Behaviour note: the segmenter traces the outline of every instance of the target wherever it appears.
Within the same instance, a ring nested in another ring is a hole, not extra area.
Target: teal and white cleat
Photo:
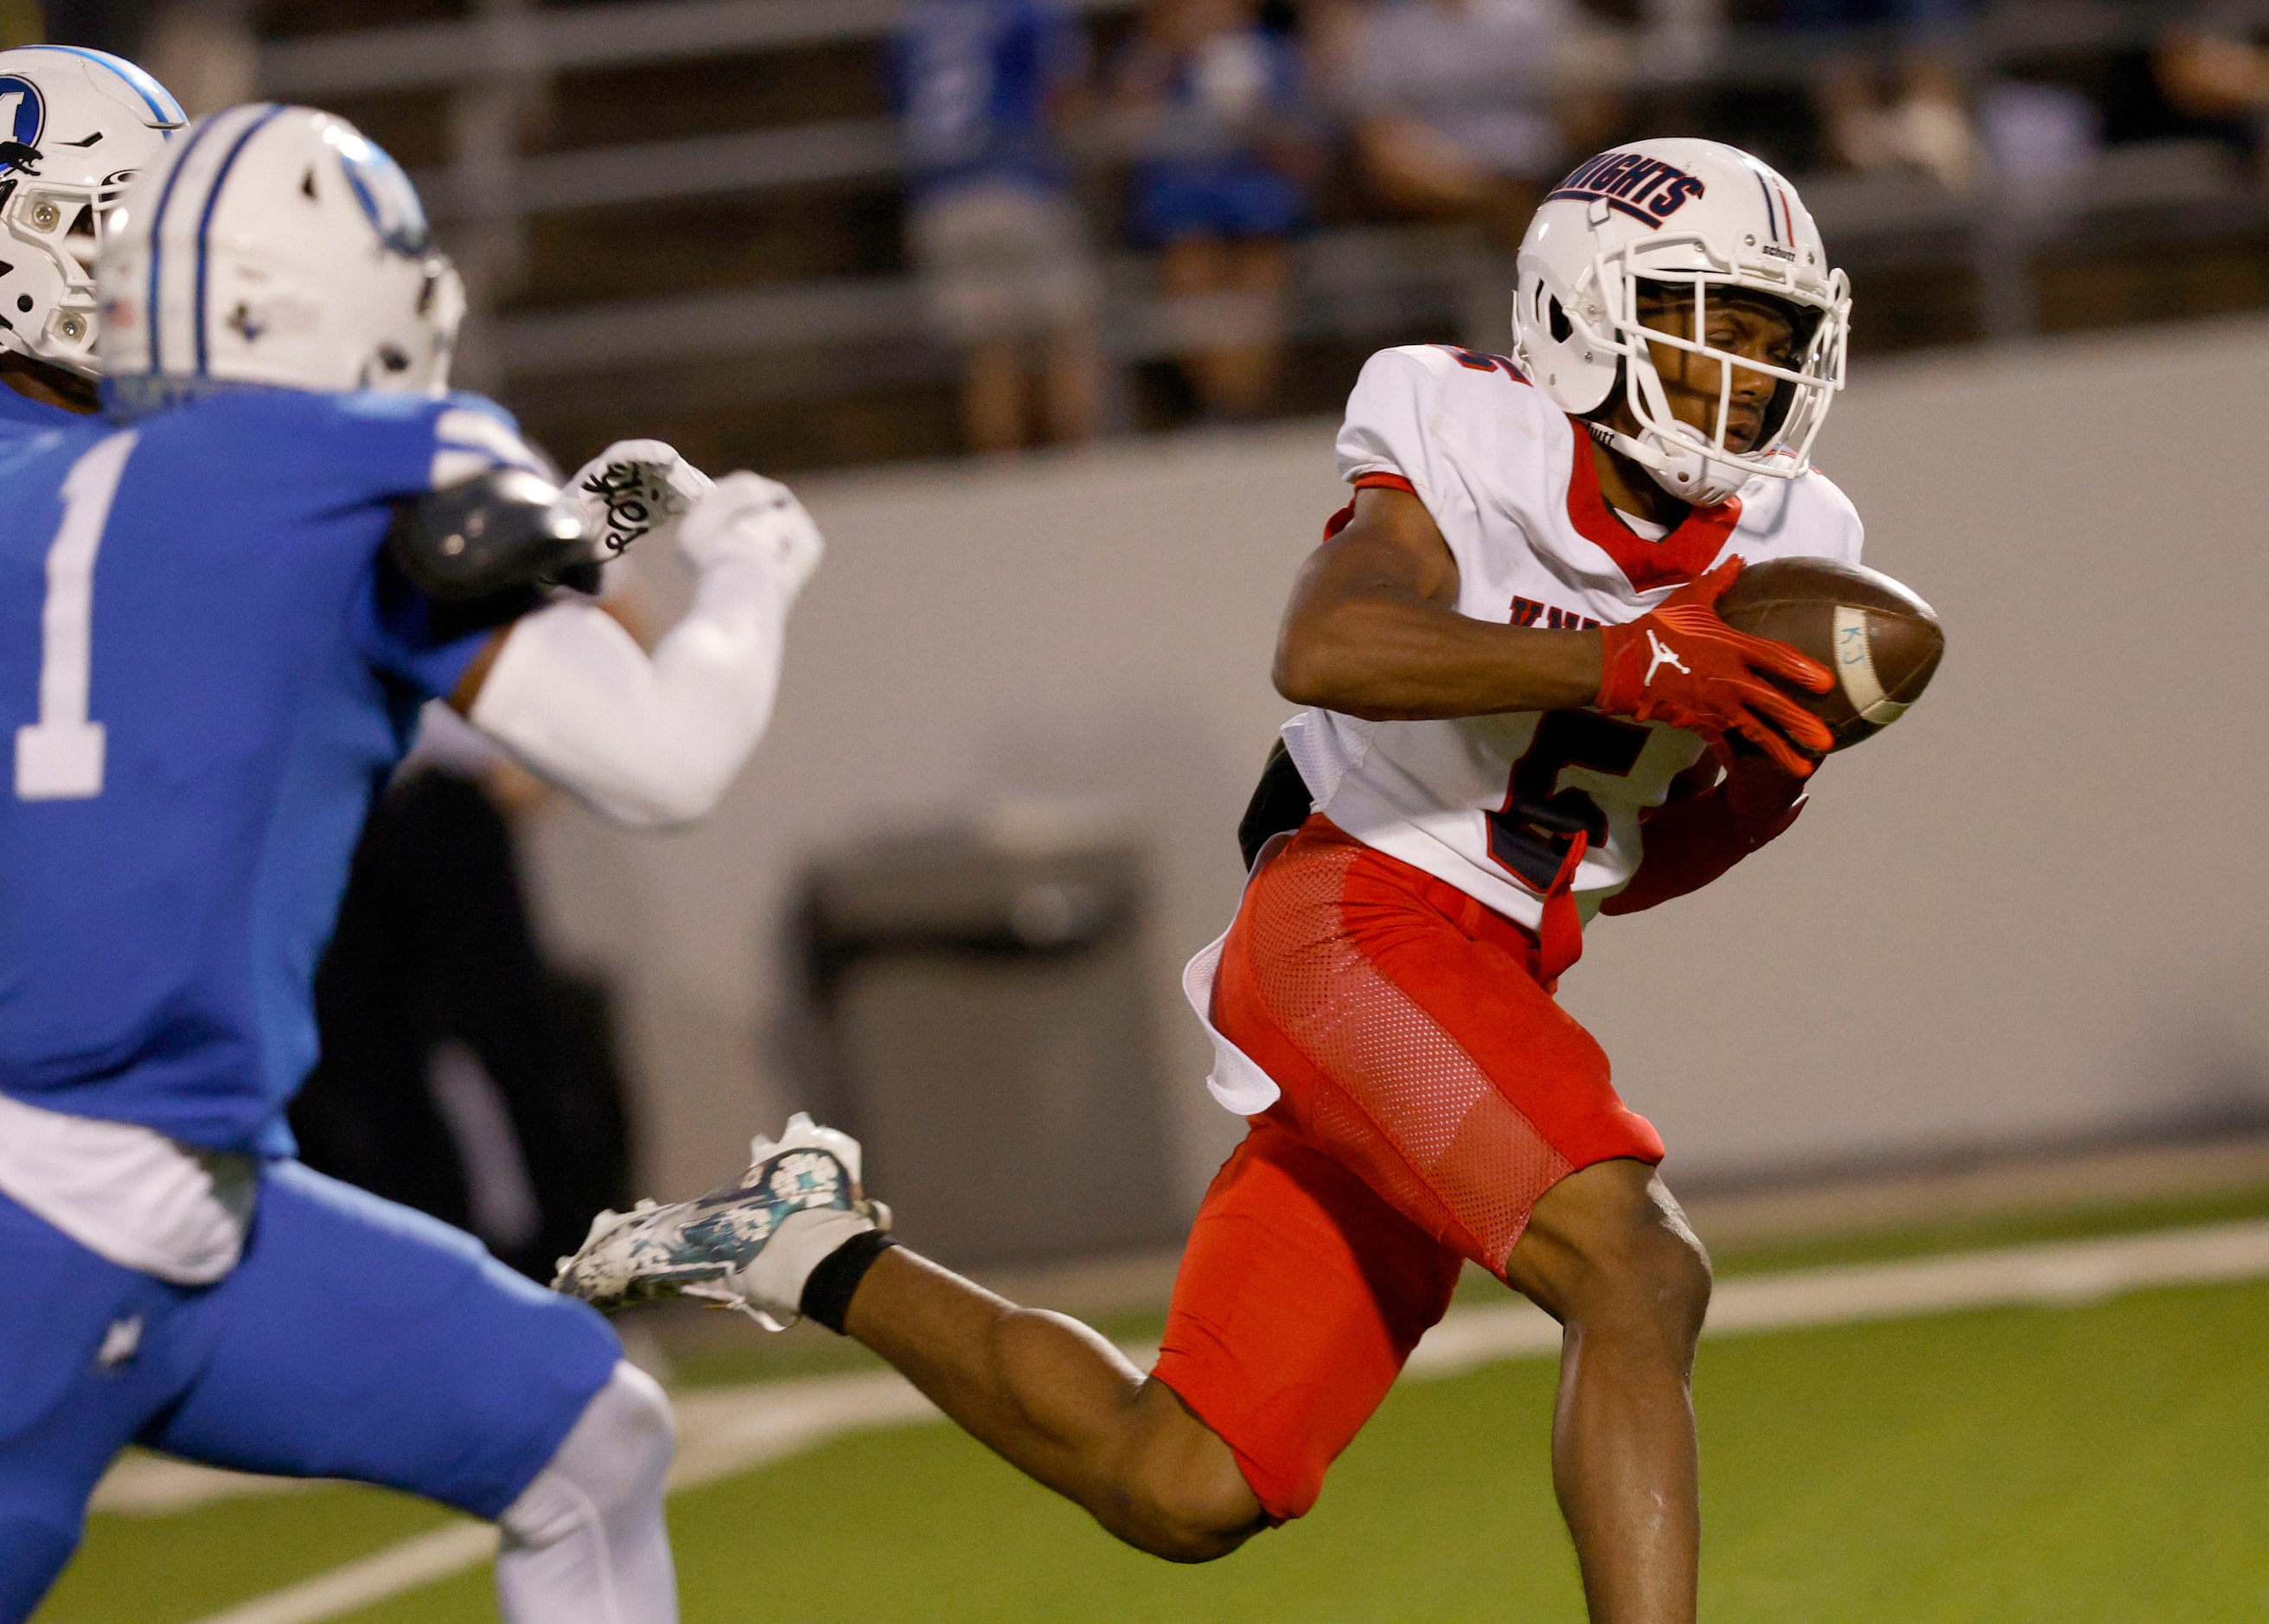
[[[888,1227],[887,1209],[865,1200],[860,1183],[861,1148],[855,1140],[798,1112],[777,1142],[759,1135],[751,1144],[751,1165],[738,1180],[691,1201],[663,1205],[644,1199],[629,1214],[601,1213],[575,1255],[560,1259],[553,1288],[610,1311],[643,1301],[687,1296],[741,1310],[776,1331],[795,1321],[803,1277],[818,1259],[854,1234]]]

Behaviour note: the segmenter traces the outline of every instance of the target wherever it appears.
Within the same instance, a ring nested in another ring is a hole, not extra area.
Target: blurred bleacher
[[[568,462],[628,427],[667,435],[702,462],[787,469],[956,453],[955,354],[929,335],[903,241],[899,147],[883,92],[883,50],[902,8],[893,0],[300,0],[261,19],[261,92],[329,106],[355,120],[411,167],[476,289],[465,379],[503,395]],[[2084,171],[2049,188],[1991,176],[1964,196],[1914,170],[1830,171],[1804,88],[1821,46],[1733,7],[1697,25],[1693,0],[1594,0],[1585,15],[1593,72],[1615,98],[1615,133],[1702,132],[1747,144],[1793,173],[1857,289],[1856,348],[1875,353],[2192,316],[2269,305],[2269,208],[2243,140],[2172,114],[2153,83],[2151,48],[2195,8],[2130,0],[1994,0],[1976,15],[1961,48],[1968,83],[2059,85],[2089,98],[2103,141]],[[1416,338],[1494,339],[1510,269],[1470,226],[1382,222],[1335,196],[1328,180],[1318,193],[1317,227],[1296,243],[1280,412],[1334,410],[1365,353]],[[1155,431],[1186,421],[1146,261],[1111,251],[1101,341],[1111,366],[1108,421],[1120,432]],[[1100,138],[1076,144],[1081,196],[1099,229],[1114,216],[1120,155]],[[1080,0],[1083,23],[1105,53],[1133,26],[1130,0]],[[1859,33],[1844,48],[1889,51],[1889,37]]]

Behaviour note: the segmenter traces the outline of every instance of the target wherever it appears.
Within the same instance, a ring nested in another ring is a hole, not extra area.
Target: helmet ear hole
[[[1572,326],[1557,297],[1548,296],[1548,308],[1547,314],[1548,329],[1554,342],[1565,342],[1572,334]]]
[[[311,166],[304,173],[299,190],[310,202],[319,202],[315,183],[314,169]]]

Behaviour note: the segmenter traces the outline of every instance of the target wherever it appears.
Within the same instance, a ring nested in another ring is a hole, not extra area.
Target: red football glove
[[[1603,904],[1600,912],[1610,916],[1634,913],[1701,889],[1790,828],[1807,803],[1802,781],[1760,757],[1737,760],[1723,780],[1696,794],[1672,800],[1642,819],[1642,863],[1630,883]]]
[[[1603,670],[1596,707],[1605,712],[1662,722],[1699,734],[1714,747],[1723,748],[1728,734],[1746,738],[1799,779],[1808,775],[1814,764],[1790,743],[1823,755],[1835,742],[1828,727],[1768,679],[1774,676],[1820,693],[1834,687],[1833,673],[1788,645],[1739,631],[1721,620],[1713,606],[1738,577],[1743,563],[1737,556],[1677,591],[1658,607],[1628,624],[1603,626]]]

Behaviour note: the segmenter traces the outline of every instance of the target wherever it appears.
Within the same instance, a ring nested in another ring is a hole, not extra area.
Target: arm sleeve
[[[574,792],[610,818],[633,826],[664,827],[695,821],[712,809],[767,727],[776,696],[787,613],[823,548],[816,529],[786,489],[744,473],[728,476],[691,515],[682,545],[696,560],[701,575],[692,608],[648,657],[616,621],[590,602],[558,601],[514,624],[469,712],[474,724],[543,776]]]

